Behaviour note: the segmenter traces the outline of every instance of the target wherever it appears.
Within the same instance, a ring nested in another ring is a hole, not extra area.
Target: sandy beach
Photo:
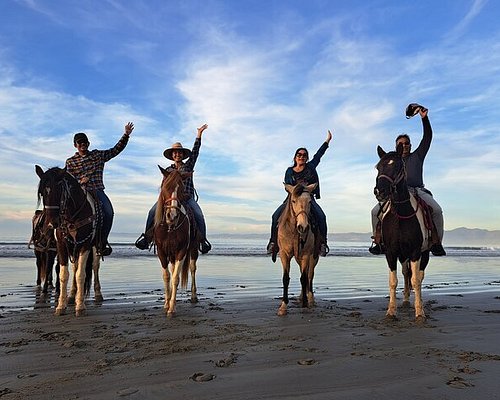
[[[4,313],[0,319],[0,398],[7,399],[252,399],[388,399],[401,397],[411,399],[494,399],[500,397],[500,347],[498,336],[500,329],[500,291],[447,295],[435,295],[424,291],[425,308],[428,319],[422,326],[415,323],[413,310],[400,308],[398,320],[387,322],[384,317],[388,300],[384,297],[333,300],[316,299],[316,308],[300,309],[293,298],[287,317],[277,317],[278,298],[255,296],[230,296],[226,293],[207,290],[194,305],[188,303],[186,293],[181,294],[176,317],[168,319],[163,313],[160,293],[143,292],[143,296],[157,299],[147,302],[138,295],[133,301],[122,302],[119,295],[113,295],[99,306],[88,300],[88,315],[77,319],[69,309],[67,315],[55,317],[51,306]]]

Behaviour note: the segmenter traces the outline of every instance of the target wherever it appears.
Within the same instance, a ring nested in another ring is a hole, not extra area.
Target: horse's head
[[[191,173],[182,173],[174,169],[165,169],[159,166],[159,168],[162,173],[163,177],[160,194],[160,198],[157,209],[160,212],[165,223],[170,226],[174,226],[178,224],[179,219],[181,215],[186,215],[182,212],[181,203],[186,200],[187,200],[184,187],[183,180],[184,179],[191,175]]]
[[[396,190],[397,185],[406,179],[406,174],[405,165],[402,156],[402,146],[398,144],[397,151],[386,152],[379,146],[377,146],[377,150],[380,160],[376,166],[378,172],[376,180],[376,184],[374,189],[374,193],[378,201],[387,201]]]
[[[301,235],[307,232],[309,225],[309,218],[312,192],[318,184],[316,183],[305,186],[300,183],[294,186],[285,184],[285,188],[290,197],[289,202],[292,213],[296,221],[296,228]]]
[[[37,174],[40,178],[40,182],[38,188],[38,202],[42,201],[44,206],[46,223],[47,227],[51,229],[54,229],[58,227],[60,223],[60,217],[61,207],[64,201],[65,196],[64,195],[65,188],[64,187],[65,177],[70,175],[63,169],[56,167],[50,168],[45,173],[40,166],[36,165],[35,170]]]

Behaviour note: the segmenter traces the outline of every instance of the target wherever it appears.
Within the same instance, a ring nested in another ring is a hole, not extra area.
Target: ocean
[[[265,251],[268,238],[264,235],[211,235],[212,251],[198,258],[197,284],[200,301],[212,301],[216,299],[225,303],[259,297],[276,299],[277,308],[282,289],[282,271],[279,259],[274,264]],[[370,243],[329,241],[330,251],[327,257],[321,258],[315,270],[314,288],[316,300],[333,301],[342,299],[384,297],[388,295],[388,269],[384,256],[373,256],[366,251]],[[154,252],[142,251],[135,248],[133,235],[111,235],[113,254],[101,262],[100,277],[105,303],[119,303],[140,304],[146,307],[161,307],[163,300],[163,284],[160,264]],[[484,246],[445,246],[447,257],[432,257],[427,268],[423,288],[424,300],[427,292],[436,295],[463,295],[474,292],[492,292],[500,290],[500,248]],[[0,313],[54,306],[54,299],[50,297],[42,302],[36,284],[36,270],[33,250],[28,248],[26,241],[0,241]],[[291,297],[300,294],[299,270],[297,264],[292,260],[290,290]],[[179,299],[187,301],[187,291],[181,291]],[[399,284],[398,292],[403,283],[402,274],[398,271]],[[87,303],[92,306],[92,293]]]

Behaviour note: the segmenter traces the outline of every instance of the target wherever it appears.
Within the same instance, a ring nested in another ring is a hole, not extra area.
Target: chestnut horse
[[[56,260],[57,254],[55,234],[53,229],[48,229],[45,224],[45,217],[42,210],[36,210],[32,220],[32,234],[28,246],[30,249],[32,244],[36,259],[37,273],[36,283],[39,288],[41,287],[43,295],[47,293],[49,287],[53,287],[53,275],[54,263]],[[59,263],[56,263],[56,292],[59,292]]]
[[[301,293],[300,298],[302,302],[302,307],[312,307],[314,304],[313,285],[314,269],[318,262],[319,256],[318,242],[310,224],[311,216],[311,194],[317,185],[316,183],[305,186],[300,184],[294,186],[285,184],[285,189],[289,194],[286,201],[286,205],[278,222],[278,242],[280,258],[282,263],[283,271],[283,296],[282,301],[278,310],[278,315],[282,316],[287,314],[287,306],[289,301],[288,294],[288,290],[290,279],[290,263],[293,256],[300,267],[301,275],[300,279],[301,285]]]
[[[69,300],[75,298],[75,316],[85,315],[86,309],[84,299],[89,295],[92,279],[92,272],[94,272],[94,284],[95,302],[103,301],[98,273],[100,261],[96,254],[95,245],[97,225],[100,219],[92,196],[81,188],[77,180],[64,169],[55,167],[44,172],[40,166],[36,165],[35,170],[40,179],[38,190],[38,200],[43,200],[47,228],[55,230],[56,234],[58,259],[60,264],[60,293],[55,314],[60,315],[65,313]],[[68,300],[67,287],[69,278],[68,264],[70,260],[73,267],[73,278],[71,292]]]
[[[157,254],[163,270],[163,276],[165,296],[164,309],[168,317],[176,313],[176,302],[177,288],[180,280],[181,288],[186,288],[188,280],[188,270],[191,274],[191,302],[196,304],[197,300],[195,273],[196,275],[196,264],[198,257],[198,250],[200,239],[192,213],[193,212],[182,203],[186,200],[183,182],[185,175],[174,169],[169,171],[159,166],[163,175],[163,179],[157,205],[154,224],[154,238],[157,249]]]
[[[429,260],[429,233],[425,225],[422,208],[418,204],[417,199],[409,192],[406,180],[406,174],[404,161],[402,157],[402,146],[398,146],[396,151],[386,152],[378,145],[377,150],[380,160],[376,167],[378,171],[374,193],[379,202],[386,202],[382,207],[383,214],[381,223],[382,237],[385,248],[386,259],[390,270],[389,281],[389,290],[390,296],[388,309],[385,315],[389,318],[395,318],[397,309],[396,298],[396,291],[398,282],[397,275],[397,260],[402,264],[402,271],[404,278],[404,294],[403,305],[409,305],[410,292],[413,287],[415,297],[414,302],[416,321],[421,322],[425,321],[425,314],[422,301],[421,288],[424,277],[424,272]]]

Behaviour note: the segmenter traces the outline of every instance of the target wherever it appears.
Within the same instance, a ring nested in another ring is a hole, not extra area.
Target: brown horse
[[[37,286],[42,288],[42,293],[46,295],[49,287],[53,287],[53,275],[54,263],[56,260],[57,254],[55,234],[53,229],[47,229],[45,223],[45,217],[42,210],[36,210],[32,220],[32,234],[28,246],[30,249],[32,244],[36,259],[37,273],[37,278],[36,282]],[[57,262],[55,267],[56,271],[56,292],[59,292],[59,263]]]
[[[378,171],[374,193],[379,202],[384,202],[382,221],[382,236],[385,248],[386,259],[390,270],[389,281],[389,291],[390,297],[386,316],[391,319],[395,318],[397,309],[396,298],[396,291],[398,282],[397,275],[397,261],[401,262],[404,279],[404,294],[403,305],[409,306],[410,291],[413,287],[415,297],[414,302],[416,321],[421,322],[425,321],[425,314],[422,300],[421,289],[425,269],[429,261],[429,232],[425,225],[423,212],[414,196],[410,194],[406,181],[405,165],[402,156],[402,146],[398,145],[397,151],[385,152],[379,145],[377,149],[380,160],[376,167]]]
[[[75,298],[75,316],[85,315],[86,311],[84,299],[89,293],[92,280],[92,272],[94,272],[94,284],[95,302],[103,301],[98,273],[100,262],[95,249],[96,231],[99,218],[92,196],[81,188],[77,180],[63,169],[55,167],[44,172],[38,164],[35,169],[40,179],[38,190],[38,199],[43,201],[47,228],[55,230],[56,234],[58,259],[60,264],[60,293],[56,310],[56,315],[64,314],[70,299]],[[67,292],[67,288],[69,277],[68,264],[70,260],[73,267],[73,282],[69,299]]]
[[[285,184],[285,189],[289,194],[285,208],[278,222],[278,239],[279,253],[283,268],[283,296],[281,304],[278,311],[278,315],[286,315],[289,300],[288,295],[290,264],[292,257],[294,257],[300,268],[301,274],[301,293],[300,298],[302,302],[302,307],[312,307],[314,304],[313,285],[314,269],[319,260],[318,242],[313,231],[310,223],[311,211],[311,194],[317,184],[313,184],[305,186],[300,184],[294,186]]]
[[[173,316],[176,311],[176,300],[177,288],[180,280],[181,288],[186,288],[188,280],[188,270],[191,274],[191,303],[197,302],[196,283],[195,277],[200,239],[191,210],[182,204],[185,199],[183,180],[184,175],[176,170],[168,171],[159,166],[163,175],[163,179],[156,209],[154,228],[154,238],[160,263],[163,269],[163,275],[165,295],[164,310],[168,316]]]

